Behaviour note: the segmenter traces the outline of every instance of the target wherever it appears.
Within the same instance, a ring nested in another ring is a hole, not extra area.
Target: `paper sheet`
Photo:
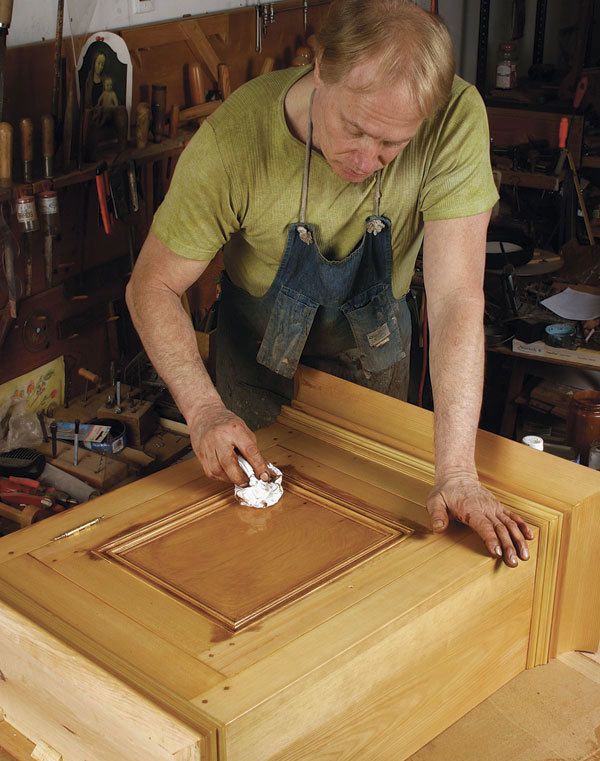
[[[544,300],[540,303],[554,313],[565,319],[582,321],[595,319],[600,317],[600,295],[585,293],[568,288],[556,295]]]

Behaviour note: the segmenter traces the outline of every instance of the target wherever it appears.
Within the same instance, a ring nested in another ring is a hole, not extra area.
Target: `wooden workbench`
[[[112,761],[141,758],[186,761],[388,761],[401,761],[523,670],[570,649],[597,649],[600,635],[600,582],[596,560],[600,526],[600,474],[481,431],[478,443],[478,464],[484,484],[536,527],[531,560],[512,570],[488,556],[472,531],[456,524],[444,535],[430,534],[425,504],[432,481],[432,414],[315,371],[301,370],[293,407],[284,409],[278,423],[258,434],[263,452],[285,472],[286,496],[268,511],[241,507],[233,501],[230,487],[204,478],[196,461],[187,461],[0,541],[0,706],[7,721],[57,761]]]

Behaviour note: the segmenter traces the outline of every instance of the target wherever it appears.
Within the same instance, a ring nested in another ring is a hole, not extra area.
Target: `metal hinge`
[[[97,524],[104,519],[104,516],[99,516],[94,519],[61,534],[55,537],[54,537],[52,541],[56,541],[73,536],[90,527]]]

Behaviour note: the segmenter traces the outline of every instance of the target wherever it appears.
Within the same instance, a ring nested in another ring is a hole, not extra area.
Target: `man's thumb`
[[[434,533],[439,533],[445,531],[448,526],[448,514],[445,501],[441,493],[437,492],[431,495],[427,503],[427,507],[431,520]]]

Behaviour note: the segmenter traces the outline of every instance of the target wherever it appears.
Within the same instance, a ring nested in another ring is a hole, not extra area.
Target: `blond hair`
[[[377,62],[376,79],[363,89],[370,89],[377,81],[380,85],[399,84],[406,86],[421,116],[426,119],[448,102],[455,70],[455,65],[452,42],[445,24],[437,17],[421,9],[409,0],[333,0],[323,27],[317,36],[318,48],[317,52],[322,80],[328,84],[339,84],[353,67],[368,60]]]

